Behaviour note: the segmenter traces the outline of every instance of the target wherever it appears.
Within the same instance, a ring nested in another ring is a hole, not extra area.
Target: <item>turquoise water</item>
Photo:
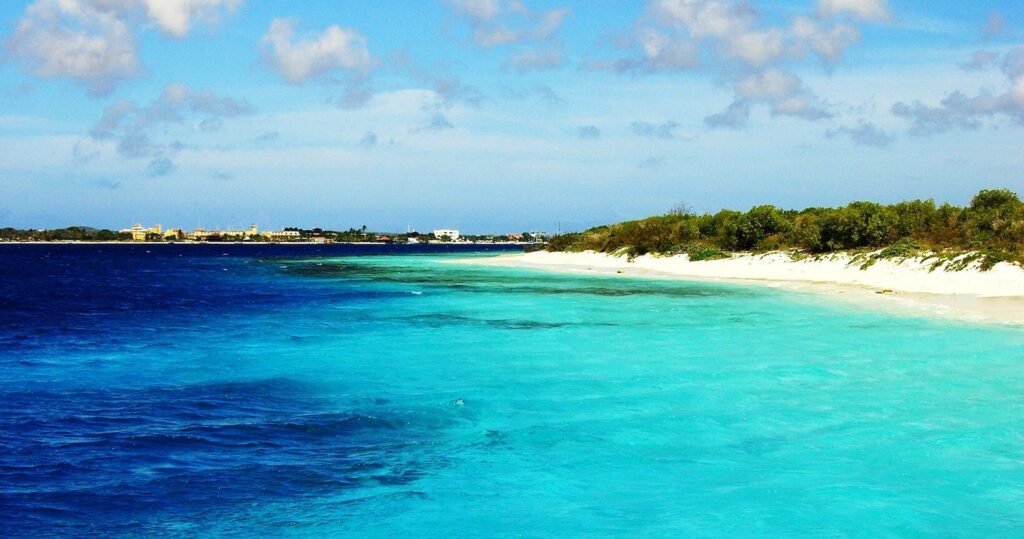
[[[94,454],[52,479],[2,477],[10,531],[39,531],[46,522],[67,533],[108,535],[479,536],[1021,536],[1024,523],[1024,331],[907,317],[829,303],[823,298],[758,287],[572,275],[450,264],[451,256],[293,256],[214,259],[206,286],[264,287],[265,303],[213,310],[180,306],[135,319],[118,337],[58,336],[46,344],[13,346],[0,374],[7,402],[34,390],[55,400],[47,409],[94,408],[112,416],[110,401],[133,403],[148,419],[122,428],[162,436],[160,447],[141,454],[128,444],[108,467]],[[197,409],[178,416],[165,413],[199,399],[240,410],[218,417]],[[162,495],[109,512],[97,502],[124,493],[144,498],[157,488]],[[104,426],[74,436],[101,439],[118,428]],[[62,489],[73,494],[55,501],[40,494]],[[42,511],[31,502],[65,510]]]

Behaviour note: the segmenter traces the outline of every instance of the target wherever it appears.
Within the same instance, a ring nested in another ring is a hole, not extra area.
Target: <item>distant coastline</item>
[[[290,244],[400,245],[433,244],[503,245],[520,245],[543,244],[550,235],[542,232],[512,232],[501,234],[465,234],[457,229],[437,229],[422,233],[410,229],[405,232],[382,232],[368,230],[366,226],[344,230],[334,230],[317,227],[311,228],[288,227],[282,230],[260,230],[255,223],[245,230],[210,230],[199,228],[189,231],[178,228],[165,228],[159,224],[149,227],[137,223],[129,228],[114,230],[80,226],[50,229],[18,229],[10,227],[0,228],[0,243],[46,244],[67,243],[120,244],[251,244],[255,245]]]
[[[405,245],[414,246],[421,246],[434,245],[438,246],[463,245],[489,245],[525,246],[539,245],[535,242],[499,242],[477,241],[414,243],[397,243],[366,241],[368,242],[356,242],[336,241],[332,242],[300,241],[278,241],[274,242],[260,241],[144,241],[118,240],[71,240],[29,241],[14,240],[10,241],[0,241],[0,246],[7,245],[121,245],[144,246],[173,245],[310,245],[314,246],[333,245],[401,246]]]

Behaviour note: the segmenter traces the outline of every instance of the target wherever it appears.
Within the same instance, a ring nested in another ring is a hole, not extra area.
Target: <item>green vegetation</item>
[[[108,230],[77,226],[67,228],[47,230],[37,230],[29,229],[25,230],[10,228],[0,228],[0,241],[119,241],[132,239],[130,235]]]
[[[578,251],[591,250],[608,253],[623,253],[632,257],[647,254],[688,254],[692,260],[706,260],[723,257],[734,251],[768,252],[781,250],[790,251],[793,258],[842,251],[858,252],[857,261],[865,268],[883,258],[935,257],[937,267],[949,261],[948,269],[962,269],[976,262],[985,270],[1002,261],[1021,263],[1024,259],[1024,203],[1016,193],[1005,189],[981,190],[967,207],[937,205],[931,200],[916,200],[889,205],[857,201],[839,208],[809,208],[801,211],[785,210],[769,205],[757,206],[746,212],[722,210],[714,214],[695,214],[682,206],[668,214],[593,228],[582,232],[552,237],[546,249],[553,251]]]

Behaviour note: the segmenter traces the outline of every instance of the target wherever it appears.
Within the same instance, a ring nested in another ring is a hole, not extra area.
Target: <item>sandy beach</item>
[[[839,254],[794,260],[787,253],[737,254],[728,259],[692,262],[684,255],[665,257],[647,255],[631,259],[599,253],[532,252],[532,253],[460,260],[464,264],[526,268],[583,274],[598,274],[691,280],[741,282],[821,294],[875,308],[979,322],[1024,325],[1024,268],[1002,262],[985,272],[974,265],[959,271],[946,271],[943,265],[933,270],[934,260],[912,259],[879,260],[865,270],[848,254]]]

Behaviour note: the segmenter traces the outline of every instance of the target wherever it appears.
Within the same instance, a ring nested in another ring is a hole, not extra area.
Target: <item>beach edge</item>
[[[1001,263],[986,271],[973,267],[957,270],[933,269],[934,263],[918,258],[878,260],[865,268],[853,255],[842,253],[796,259],[783,252],[735,254],[722,260],[690,261],[686,255],[666,256],[646,255],[634,258],[591,252],[558,252],[537,251],[529,253],[458,259],[452,262],[468,265],[531,269],[563,273],[757,285],[829,296],[839,301],[852,302],[875,309],[965,321],[1018,326],[1024,326],[1024,268],[1013,264]]]

